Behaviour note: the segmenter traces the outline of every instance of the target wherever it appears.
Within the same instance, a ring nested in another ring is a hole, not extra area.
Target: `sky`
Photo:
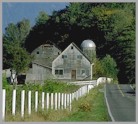
[[[40,11],[44,11],[48,13],[49,14],[53,14],[51,13],[55,10],[60,10],[65,8],[69,3],[65,2],[66,3],[62,2],[39,2],[41,3],[35,2],[3,2],[2,5],[2,29],[3,33],[5,33],[5,29],[8,25],[9,23],[13,23],[15,24],[23,19],[23,18],[31,20],[30,21],[32,27],[35,23],[35,19],[38,15]]]

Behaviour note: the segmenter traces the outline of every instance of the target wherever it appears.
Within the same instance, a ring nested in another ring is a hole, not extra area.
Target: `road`
[[[105,95],[110,116],[111,116],[112,120],[112,121],[121,122],[129,122],[136,121],[136,103],[134,90],[129,86],[131,85],[125,84],[106,84],[105,87]]]

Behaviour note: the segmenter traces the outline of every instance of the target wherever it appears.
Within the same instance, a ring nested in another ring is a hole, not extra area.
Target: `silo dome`
[[[88,39],[89,40],[84,40],[81,45],[81,48],[89,48],[96,47],[95,43],[93,41]]]

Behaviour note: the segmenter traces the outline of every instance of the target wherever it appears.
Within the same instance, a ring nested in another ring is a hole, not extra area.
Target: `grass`
[[[7,99],[6,104],[6,117],[5,121],[18,121],[31,122],[29,121],[36,122],[50,122],[48,121],[55,122],[92,122],[110,121],[110,119],[107,111],[106,104],[104,98],[104,94],[101,89],[103,89],[103,85],[98,85],[100,86],[93,88],[95,89],[90,90],[89,94],[86,95],[80,98],[79,99],[78,101],[76,100],[73,101],[72,106],[72,111],[69,111],[69,109],[65,110],[51,110],[47,111],[47,110],[42,111],[40,106],[38,112],[34,112],[34,94],[32,97],[32,113],[29,117],[29,115],[27,115],[27,98],[26,96],[25,105],[25,117],[23,118],[21,118],[20,113],[20,95],[21,95],[20,91],[21,91],[23,87],[25,87],[26,91],[27,90],[33,89],[31,88],[34,87],[34,91],[32,92],[35,92],[35,89],[40,91],[51,92],[65,92],[67,93],[76,91],[79,87],[77,86],[64,84],[62,83],[58,84],[56,81],[56,83],[52,82],[53,83],[47,82],[47,88],[45,83],[45,87],[38,86],[34,85],[35,86],[28,85],[28,87],[26,86],[20,87],[17,88],[17,109],[16,116],[12,116],[11,113],[11,108],[12,104],[11,100],[12,96],[12,88],[9,88],[8,92],[6,94],[7,97],[5,98]],[[41,104],[41,98],[39,101],[40,101]]]
[[[72,114],[67,117],[64,118],[59,121],[72,122],[98,122],[105,121],[103,122],[107,121],[111,121],[109,116],[108,113],[106,106],[106,104],[104,98],[104,94],[103,92],[99,92],[99,90],[103,88],[103,85],[101,85],[97,87],[93,89],[92,89],[88,95],[81,98],[77,101],[74,101],[72,111],[73,111]]]
[[[71,93],[76,91],[79,87],[80,86],[71,85],[67,85],[67,83],[51,80],[46,80],[44,84],[43,85],[41,84],[29,84],[18,86],[16,88],[16,115],[14,118],[11,114],[12,106],[12,95],[13,89],[14,89],[12,85],[10,85],[6,84],[6,80],[5,79],[2,81],[7,85],[3,85],[3,88],[6,89],[6,120],[9,121],[24,120],[20,118],[20,114],[21,110],[20,111],[21,105],[21,91],[24,90],[25,90],[25,114],[27,114],[28,100],[28,93],[27,93],[30,89],[32,92],[32,96],[31,94],[32,100],[31,98],[32,106],[32,111],[34,111],[35,106],[34,108],[35,102],[35,91],[38,91],[38,97],[39,99],[38,104],[39,104],[38,108],[41,109],[41,94],[42,92],[49,93],[53,93],[57,92],[58,94],[58,92],[63,93]],[[30,120],[32,116],[36,116],[40,117],[34,112],[33,113],[29,119]],[[28,121],[28,116],[24,118],[26,119],[25,120],[27,119]],[[42,117],[41,117],[39,118],[44,118]],[[44,113],[43,111],[42,113]]]

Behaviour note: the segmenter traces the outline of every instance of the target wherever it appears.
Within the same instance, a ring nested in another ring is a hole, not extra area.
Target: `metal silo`
[[[81,48],[83,52],[85,55],[86,56],[87,56],[91,63],[91,80],[92,78],[92,71],[93,73],[92,69],[94,64],[94,60],[96,57],[96,47],[95,43],[91,40],[87,39],[88,40],[84,40],[81,45]]]

